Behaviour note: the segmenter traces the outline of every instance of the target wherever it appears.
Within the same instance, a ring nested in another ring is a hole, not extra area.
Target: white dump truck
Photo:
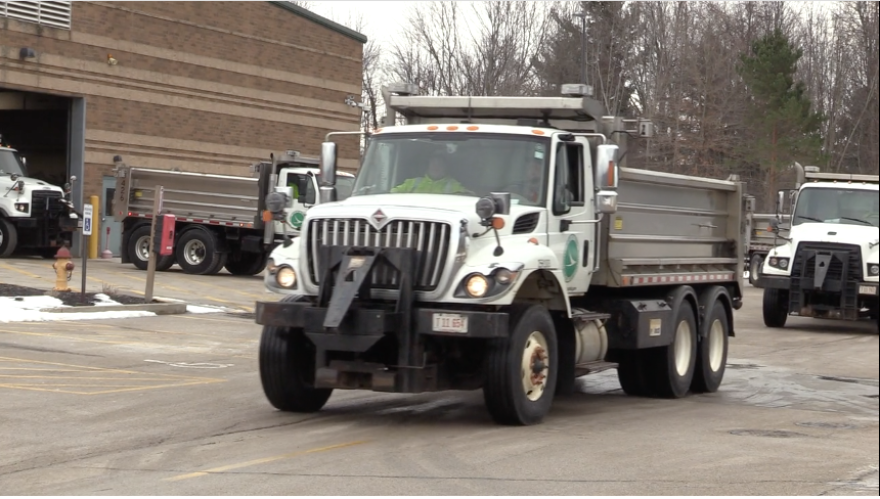
[[[77,230],[79,219],[69,199],[70,185],[65,186],[66,190],[37,179],[28,177],[25,159],[20,156],[17,150],[3,144],[0,136],[0,258],[10,257],[15,251],[47,257],[52,257],[62,245],[71,243],[73,232]]]
[[[272,156],[272,161],[251,165],[252,177],[197,173],[128,167],[116,156],[116,188],[113,206],[115,220],[123,223],[121,261],[146,271],[149,260],[149,242],[155,187],[162,186],[163,192],[160,214],[173,214],[176,219],[175,228],[174,255],[158,256],[156,268],[162,272],[177,263],[186,274],[215,274],[224,268],[234,275],[254,275],[263,271],[269,254],[274,247],[298,235],[306,211],[319,201],[317,196],[320,173],[317,159],[301,156],[297,151],[288,151],[279,157]],[[265,196],[276,191],[285,198],[282,217],[265,222],[263,217]],[[335,175],[339,198],[345,198],[352,191],[355,175],[338,171]]]
[[[259,356],[262,387],[271,405],[283,411],[309,412],[321,409],[335,388],[407,393],[481,389],[489,412],[498,424],[538,424],[549,411],[555,394],[572,393],[577,377],[615,367],[624,392],[632,395],[680,398],[691,392],[717,391],[725,373],[728,338],[734,334],[733,311],[742,305],[746,232],[742,183],[619,167],[627,135],[651,136],[651,122],[610,117],[582,85],[566,85],[560,97],[421,97],[407,84],[385,94],[387,126],[370,134],[351,197],[314,207],[306,215],[301,237],[292,245],[274,250],[265,280],[268,289],[284,295],[279,301],[257,301],[255,321],[263,327]],[[321,151],[322,179],[334,179],[336,150],[332,137],[342,133],[330,133]],[[266,207],[281,214],[283,199],[273,195]],[[322,196],[331,201],[335,187],[329,181],[320,187]]]
[[[851,321],[870,318],[876,322],[878,317],[878,293],[880,273],[880,197],[880,176],[870,175],[823,173],[816,167],[805,167],[796,162],[797,184],[794,190],[779,190],[776,210],[780,217],[790,213],[791,226],[787,236],[781,233],[779,220],[773,220],[776,242],[765,260],[757,286],[763,288],[763,316],[765,325],[772,328],[784,327],[789,315]]]

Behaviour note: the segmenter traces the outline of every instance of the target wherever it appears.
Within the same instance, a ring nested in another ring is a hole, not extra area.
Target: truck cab
[[[279,160],[277,164],[277,173],[276,192],[281,192],[287,194],[288,204],[285,211],[284,219],[293,230],[293,235],[298,235],[301,228],[307,210],[319,202],[318,193],[321,176],[318,159],[300,156],[295,151],[287,151]],[[345,172],[336,172],[337,201],[346,199],[351,195],[354,185],[355,175]],[[276,233],[283,232],[282,221],[276,221]]]
[[[8,257],[18,250],[50,257],[66,242],[70,242],[72,231],[76,230],[78,220],[69,202],[65,197],[66,191],[61,188],[27,176],[26,160],[19,154],[17,150],[3,144],[0,136],[0,258]]]
[[[765,325],[775,328],[784,327],[788,315],[843,320],[877,319],[880,270],[880,196],[878,192],[878,176],[822,173],[815,167],[805,167],[796,163],[795,167],[798,175],[797,188],[790,191],[782,190],[778,192],[777,213],[781,216],[790,210],[790,229],[787,237],[782,234],[779,219],[773,222],[776,243],[765,259],[758,287],[764,288],[763,311]]]

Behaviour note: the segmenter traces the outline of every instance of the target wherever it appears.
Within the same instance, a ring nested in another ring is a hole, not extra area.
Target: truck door
[[[307,207],[315,203],[315,194],[316,190],[314,185],[315,181],[314,177],[301,172],[287,171],[285,185],[291,188],[293,192],[293,197],[285,217],[292,227],[297,231],[301,230],[302,225]],[[299,189],[303,184],[304,180],[309,187],[306,193],[305,205],[299,202]]]
[[[584,294],[588,289],[595,258],[594,254],[596,225],[589,222],[595,218],[592,199],[592,184],[590,177],[586,175],[585,164],[589,149],[584,139],[578,137],[575,141],[567,142],[560,141],[556,143],[554,161],[552,167],[548,236],[548,243],[559,259],[560,271],[569,294]]]

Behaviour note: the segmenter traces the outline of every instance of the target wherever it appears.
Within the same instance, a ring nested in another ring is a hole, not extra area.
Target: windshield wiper
[[[824,220],[818,219],[813,217],[801,215],[799,215],[796,217],[808,220],[813,221],[820,223],[825,223]]]
[[[873,224],[865,220],[855,218],[845,217],[840,217],[842,221],[843,220],[847,220],[861,223],[866,225],[873,226]]]

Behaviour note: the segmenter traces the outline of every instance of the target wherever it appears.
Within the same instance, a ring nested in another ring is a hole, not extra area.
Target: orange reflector
[[[467,129],[469,131],[474,131],[479,130],[479,128],[478,126],[474,126],[472,125],[473,126],[468,126]]]
[[[502,218],[495,217],[492,221],[492,226],[495,230],[499,230],[504,228],[505,224],[504,220]]]
[[[614,186],[615,176],[615,172],[614,163],[613,161],[609,161],[608,187],[609,186]]]
[[[537,238],[536,238],[533,237],[528,240],[528,243],[535,245],[539,245],[539,242]]]
[[[458,130],[458,126],[454,126],[454,125],[452,126],[447,126],[445,130],[452,131]]]
[[[265,210],[264,209],[262,218],[263,222],[268,222],[272,221],[272,213],[267,210]]]
[[[382,128],[378,128],[374,130],[373,133],[380,133],[382,130]]]
[[[538,135],[544,135],[544,132],[541,130],[532,130],[532,133]]]
[[[428,125],[427,130],[433,131],[434,130],[438,130],[439,127],[437,126],[429,126]]]

